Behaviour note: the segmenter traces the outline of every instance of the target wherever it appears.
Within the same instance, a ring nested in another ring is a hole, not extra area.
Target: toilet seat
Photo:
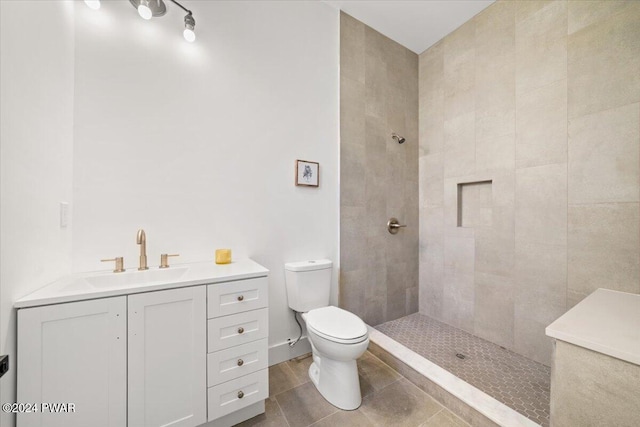
[[[333,342],[347,344],[355,344],[364,341],[368,338],[368,329],[364,322],[356,315],[340,308],[332,306],[329,306],[311,310],[303,315],[308,329],[319,336]]]

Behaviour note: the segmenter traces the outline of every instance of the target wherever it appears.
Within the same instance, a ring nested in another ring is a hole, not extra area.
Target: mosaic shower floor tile
[[[545,427],[549,426],[550,376],[550,368],[490,342],[421,314],[416,313],[405,317],[376,326],[379,331],[414,351],[535,422]]]

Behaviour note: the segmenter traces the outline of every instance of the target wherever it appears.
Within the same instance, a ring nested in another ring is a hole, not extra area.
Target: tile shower
[[[341,14],[341,305],[391,336],[408,325],[423,331],[410,334],[397,333],[397,340],[420,354],[420,342],[407,336],[423,336],[452,327],[474,335],[468,342],[486,343],[528,361],[544,389],[552,354],[551,340],[544,335],[544,328],[599,286],[640,294],[640,2],[606,1],[498,1],[417,57],[348,15]],[[406,217],[408,227],[394,237],[383,228],[388,216]],[[523,406],[546,400],[535,390],[523,397]],[[392,131],[406,132],[407,142],[400,147],[389,138]],[[525,415],[545,426],[544,415]],[[417,96],[417,110],[408,108]],[[419,138],[410,129],[417,123]]]

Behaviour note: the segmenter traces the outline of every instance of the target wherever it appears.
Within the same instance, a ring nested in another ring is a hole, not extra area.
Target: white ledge
[[[546,335],[591,350],[635,364],[640,366],[640,295],[600,288],[591,294],[546,328]]]

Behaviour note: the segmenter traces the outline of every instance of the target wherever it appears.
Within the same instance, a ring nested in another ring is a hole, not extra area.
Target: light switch
[[[69,203],[67,202],[60,202],[59,206],[60,212],[60,228],[63,229],[67,228],[68,224],[68,219]]]

